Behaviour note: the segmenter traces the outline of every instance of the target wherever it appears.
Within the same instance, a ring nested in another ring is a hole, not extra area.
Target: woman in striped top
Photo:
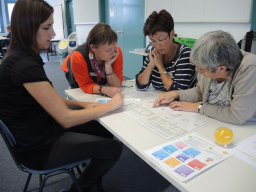
[[[145,36],[148,35],[155,49],[147,56],[145,60],[142,68],[140,72],[136,76],[136,86],[138,90],[146,90],[152,82],[153,87],[159,90],[167,91],[176,90],[182,90],[191,88],[195,86],[197,82],[196,78],[195,67],[189,60],[190,54],[191,49],[185,45],[178,43],[174,41],[174,22],[172,17],[166,10],[162,10],[158,13],[155,11],[149,16],[145,23],[143,31]]]

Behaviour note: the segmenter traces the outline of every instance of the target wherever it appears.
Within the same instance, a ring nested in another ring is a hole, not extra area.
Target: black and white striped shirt
[[[159,72],[157,67],[155,67],[151,73],[150,78],[148,84],[142,85],[138,82],[138,76],[145,70],[149,63],[149,56],[147,56],[145,60],[141,70],[136,76],[136,84],[137,90],[146,90],[150,85],[152,82],[152,86],[156,89],[165,91],[178,90],[183,90],[191,88],[196,86],[197,82],[197,81],[194,63],[193,65],[189,60],[191,49],[185,45],[176,42],[179,46],[177,51],[172,61],[167,64],[164,65],[167,72],[170,76],[174,82],[173,81],[172,85],[166,89],[162,81],[161,76]]]

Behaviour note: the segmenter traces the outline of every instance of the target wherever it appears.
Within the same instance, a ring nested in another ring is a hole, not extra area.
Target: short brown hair
[[[7,25],[6,28],[7,30],[11,30],[11,25]]]
[[[145,36],[157,34],[155,33],[159,32],[164,32],[168,33],[169,36],[170,34],[170,33],[174,28],[174,21],[170,13],[163,9],[158,13],[155,11],[148,17],[144,25],[143,32]]]
[[[97,49],[99,46],[99,45],[108,43],[108,45],[117,42],[117,35],[111,28],[108,24],[103,23],[99,23],[95,25],[89,33],[87,38],[86,40],[86,44],[89,48],[90,44],[93,44]]]
[[[40,58],[40,50],[37,41],[36,36],[39,29],[40,25],[48,19],[53,12],[53,7],[43,0],[17,0],[13,9],[11,19],[11,32],[12,32],[10,44],[9,48],[5,56],[7,56],[11,49],[14,43],[15,44],[16,43],[20,45],[29,53],[33,56],[37,58]]]

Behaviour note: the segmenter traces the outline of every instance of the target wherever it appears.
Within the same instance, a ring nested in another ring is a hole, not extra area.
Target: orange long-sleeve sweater
[[[88,93],[93,94],[93,88],[95,85],[99,85],[98,83],[93,81],[90,76],[87,64],[84,58],[80,52],[76,51],[74,51],[71,58],[71,65],[73,73],[77,82],[79,86],[84,92]],[[117,45],[118,51],[119,49],[119,54],[116,60],[112,63],[112,67],[115,73],[118,77],[119,78],[121,83],[122,83],[123,79],[123,57],[121,49]],[[67,74],[68,70],[67,63],[69,58],[71,55],[70,53],[65,60],[62,66],[62,70],[64,70]]]

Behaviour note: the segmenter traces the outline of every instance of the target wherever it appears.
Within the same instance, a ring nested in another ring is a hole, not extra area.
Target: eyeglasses
[[[152,44],[155,45],[157,44],[162,45],[166,39],[167,39],[169,35],[168,34],[165,38],[156,40],[157,41],[151,41]]]

